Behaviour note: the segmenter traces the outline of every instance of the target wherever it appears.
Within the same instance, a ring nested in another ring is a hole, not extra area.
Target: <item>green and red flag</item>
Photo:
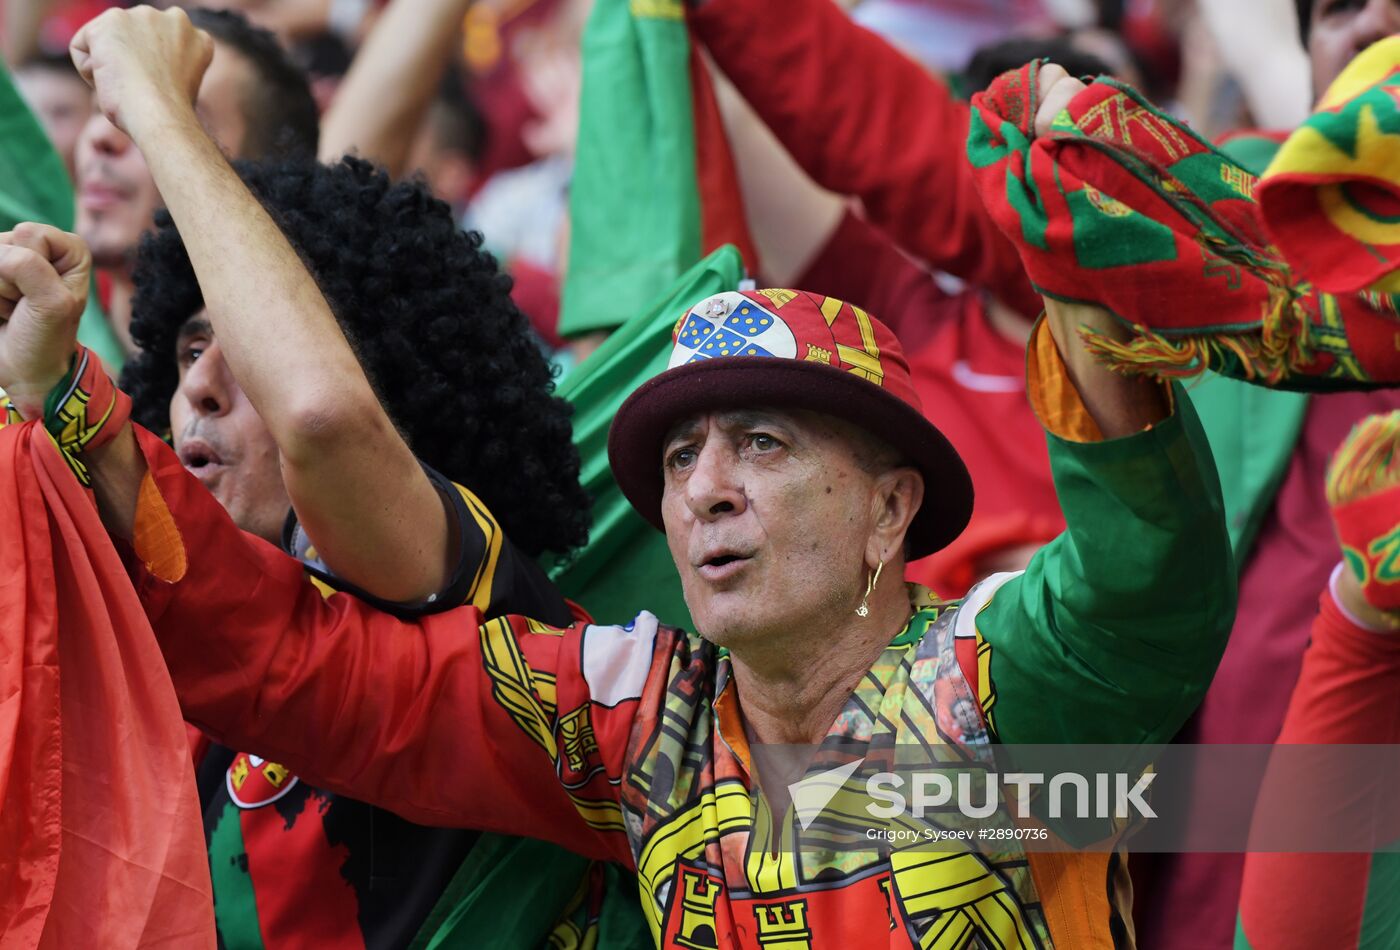
[[[1396,297],[1376,293],[1331,295],[1302,280],[1268,237],[1255,195],[1257,179],[1182,123],[1158,111],[1135,91],[1111,79],[1099,79],[1082,91],[1054,120],[1050,134],[1036,138],[1032,129],[1039,102],[1037,63],[1001,77],[975,100],[968,149],[984,202],[1018,249],[1036,289],[1047,297],[1099,305],[1133,328],[1133,338],[1124,344],[1091,335],[1088,342],[1105,361],[1126,372],[1146,372],[1169,377],[1194,375],[1206,369],[1278,388],[1321,391],[1370,388],[1400,381],[1400,355],[1392,342],[1399,326]]]
[[[724,244],[735,244],[751,271],[757,266],[740,199],[736,174],[707,68],[689,34],[682,0],[596,0],[582,39],[583,73],[577,150],[570,197],[570,248],[558,332],[567,336],[619,327],[638,312],[637,303],[654,300],[704,255]]]
[[[574,404],[574,440],[580,454],[582,483],[595,502],[588,546],[554,565],[549,573],[565,595],[584,605],[593,616],[603,621],[636,615],[642,608],[653,612],[666,623],[689,628],[691,620],[683,598],[679,579],[663,536],[634,510],[614,480],[607,453],[608,430],[619,406],[643,381],[666,369],[678,320],[700,299],[738,286],[743,277],[743,264],[735,247],[725,245],[681,275],[643,310],[616,331],[560,385],[559,394]]]
[[[682,0],[596,0],[583,36],[583,82],[576,161],[570,199],[571,240],[560,322],[561,336],[608,330],[612,336],[562,382],[558,393],[575,405],[574,434],[581,458],[583,483],[594,499],[593,524],[587,547],[553,566],[550,574],[565,594],[602,620],[631,617],[648,608],[669,623],[686,626],[690,621],[664,537],[635,513],[614,482],[606,452],[607,432],[617,407],[637,386],[666,367],[676,322],[698,299],[736,287],[756,262],[739,195],[737,178],[707,68],[690,36]]]

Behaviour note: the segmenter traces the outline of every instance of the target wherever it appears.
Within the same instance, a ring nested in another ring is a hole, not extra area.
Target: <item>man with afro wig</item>
[[[137,349],[121,377],[136,420],[169,438],[180,459],[245,531],[298,556],[328,596],[354,595],[400,617],[416,617],[470,604],[489,614],[534,610],[551,623],[572,623],[571,608],[532,559],[547,551],[563,555],[587,541],[589,513],[565,402],[554,396],[551,370],[510,294],[510,280],[422,183],[393,183],[383,171],[354,157],[326,167],[303,160],[237,165],[246,193],[233,194],[164,155],[151,161],[152,174],[169,203],[137,252],[131,333]],[[196,757],[220,939],[226,949],[301,946],[390,948],[455,931],[481,935],[490,926],[511,946],[544,945],[558,932],[596,928],[616,872],[542,843],[417,825],[366,804],[312,787],[278,763],[203,740]],[[252,193],[286,238],[279,260],[234,270],[228,216]],[[624,945],[641,931],[629,882],[622,891],[623,918],[604,937]],[[157,30],[188,37],[181,12],[141,12]]]

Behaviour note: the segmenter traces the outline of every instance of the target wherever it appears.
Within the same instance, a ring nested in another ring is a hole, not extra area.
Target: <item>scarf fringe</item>
[[[1305,372],[1313,362],[1310,319],[1295,291],[1278,285],[1271,288],[1270,299],[1258,329],[1232,333],[1192,334],[1168,337],[1141,324],[1133,324],[1133,339],[1122,343],[1090,330],[1079,331],[1087,350],[1112,370],[1130,375],[1148,374],[1163,378],[1178,379],[1193,377],[1209,369],[1236,369],[1245,379],[1275,385],[1294,374]]]
[[[1386,414],[1373,415],[1364,419],[1353,428],[1333,457],[1327,475],[1326,492],[1329,504],[1336,506],[1360,499],[1400,484],[1400,409]]]

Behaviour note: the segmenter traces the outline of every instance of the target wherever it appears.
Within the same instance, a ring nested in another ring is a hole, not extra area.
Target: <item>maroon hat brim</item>
[[[652,526],[664,531],[661,509],[663,490],[662,454],[664,436],[675,423],[696,412],[773,406],[809,410],[840,418],[885,441],[922,472],[925,482],[924,500],[907,533],[910,560],[928,555],[950,544],[966,527],[973,508],[973,486],[965,465],[945,436],[913,407],[876,385],[845,371],[818,362],[747,356],[720,358],[689,363],[661,373],[635,390],[620,407],[609,430],[608,453],[615,480],[631,504]]]

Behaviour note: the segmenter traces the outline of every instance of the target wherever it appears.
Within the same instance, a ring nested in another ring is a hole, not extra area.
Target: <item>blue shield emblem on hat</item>
[[[692,309],[680,326],[668,369],[693,362],[729,356],[749,356],[795,358],[797,350],[795,336],[785,322],[773,312],[738,292],[726,292],[704,299]]]

